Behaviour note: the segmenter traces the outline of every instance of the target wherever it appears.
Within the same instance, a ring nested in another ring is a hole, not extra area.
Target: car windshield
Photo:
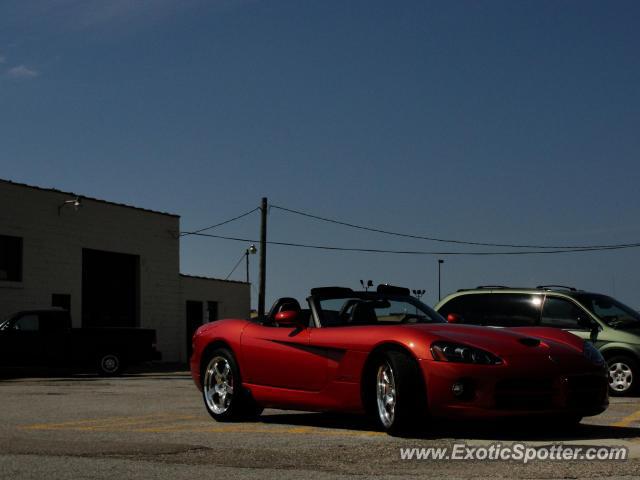
[[[625,330],[628,329],[640,329],[640,313],[618,301],[605,295],[587,294],[576,295],[576,297],[585,307],[608,325],[613,328]]]
[[[375,293],[357,293],[352,296],[337,298],[324,298],[319,300],[321,322],[323,326],[387,325],[426,323],[441,323],[446,322],[439,314],[415,298],[408,296],[398,296]]]

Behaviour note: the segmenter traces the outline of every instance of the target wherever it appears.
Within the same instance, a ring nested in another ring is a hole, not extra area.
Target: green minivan
[[[440,314],[452,322],[498,327],[534,326],[561,328],[595,344],[608,362],[610,394],[620,396],[637,392],[640,381],[640,315],[637,311],[606,295],[587,292],[568,287],[556,286],[542,286],[535,288],[512,288],[500,286],[484,286],[473,289],[461,290],[442,299],[435,308]]]

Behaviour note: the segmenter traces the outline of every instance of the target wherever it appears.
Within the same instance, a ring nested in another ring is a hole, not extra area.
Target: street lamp
[[[440,259],[438,259],[438,300],[441,300],[441,266],[444,262],[444,260]]]
[[[257,250],[256,246],[253,244],[247,248],[245,252],[246,264],[246,283],[250,283],[249,272],[249,255],[252,254],[256,254]]]
[[[373,281],[371,280],[367,280],[366,284],[364,280],[360,280],[360,282],[362,286],[365,290],[365,292],[368,291],[369,288],[373,287]]]

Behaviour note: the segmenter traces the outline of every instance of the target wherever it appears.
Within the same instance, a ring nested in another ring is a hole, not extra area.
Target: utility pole
[[[444,262],[444,260],[440,259],[438,259],[438,300],[441,300],[441,266]]]
[[[268,206],[266,197],[263,197],[261,204],[261,227],[260,234],[259,283],[258,308],[258,318],[260,319],[264,317],[265,313],[265,301],[266,279],[266,253],[267,231],[267,210]]]

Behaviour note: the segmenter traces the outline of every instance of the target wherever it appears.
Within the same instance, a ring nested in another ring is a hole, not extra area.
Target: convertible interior
[[[325,327],[357,326],[368,325],[396,325],[402,323],[421,323],[430,319],[422,311],[408,304],[391,301],[387,299],[344,298],[342,304],[338,310],[328,308],[320,309],[321,325]],[[308,326],[313,326],[313,321],[310,309],[302,309],[297,299],[289,297],[284,297],[277,300],[262,323],[268,326],[291,326],[290,317],[288,322],[278,322],[279,313],[291,312],[296,314],[296,322]],[[402,305],[401,311],[392,311]]]

